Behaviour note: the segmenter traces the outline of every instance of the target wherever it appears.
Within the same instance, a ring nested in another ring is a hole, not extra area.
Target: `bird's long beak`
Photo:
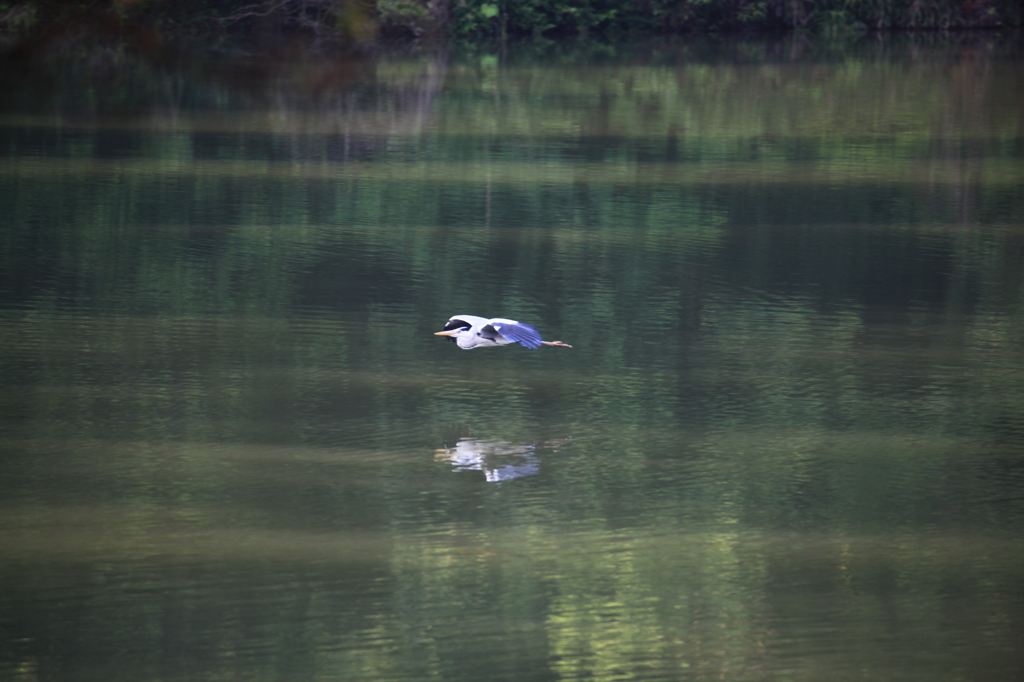
[[[451,336],[454,335],[460,331],[459,329],[455,329],[453,330],[435,332],[435,335]]]

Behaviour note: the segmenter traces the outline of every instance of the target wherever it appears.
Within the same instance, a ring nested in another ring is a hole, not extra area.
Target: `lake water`
[[[0,150],[0,678],[7,680],[437,680],[446,682],[598,680],[1022,680],[1024,667],[1024,59],[1018,39],[990,35],[852,40],[840,47],[813,41],[690,43],[623,50],[529,49],[473,58],[432,52],[356,60],[320,57],[162,63],[103,47],[4,68]],[[514,317],[574,346],[464,350],[433,334],[454,314]]]

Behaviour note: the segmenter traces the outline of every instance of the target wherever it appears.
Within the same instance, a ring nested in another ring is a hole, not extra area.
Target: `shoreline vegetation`
[[[119,40],[144,52],[176,38],[214,40],[231,36],[288,37],[305,35],[353,48],[364,48],[398,40],[442,41],[446,44],[468,46],[523,38],[569,39],[579,37],[607,41],[638,39],[661,36],[744,33],[863,33],[1018,28],[1024,16],[1019,0],[421,0],[80,0],[39,0],[0,2],[0,49],[8,57],[32,56],[53,46],[90,37]]]

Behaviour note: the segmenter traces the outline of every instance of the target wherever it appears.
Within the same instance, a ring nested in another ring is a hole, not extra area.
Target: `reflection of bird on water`
[[[436,457],[450,461],[455,470],[479,470],[484,472],[487,481],[495,482],[533,475],[539,472],[540,463],[534,455],[535,445],[517,445],[501,441],[490,441],[468,438],[463,438],[456,443],[454,448],[446,448],[435,452]]]
[[[560,341],[544,341],[535,327],[514,320],[502,318],[485,318],[469,315],[458,315],[452,317],[445,326],[444,330],[434,334],[447,336],[462,349],[470,349],[481,347],[501,346],[513,343],[517,343],[534,350],[542,345],[571,348],[571,346]]]

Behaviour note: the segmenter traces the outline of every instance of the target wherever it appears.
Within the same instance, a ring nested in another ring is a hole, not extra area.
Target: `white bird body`
[[[443,330],[434,334],[447,336],[461,348],[467,350],[480,347],[494,347],[517,343],[531,349],[535,349],[545,345],[561,347],[572,347],[559,341],[550,342],[543,341],[538,331],[531,325],[505,318],[486,318],[470,315],[456,315],[449,319]]]

